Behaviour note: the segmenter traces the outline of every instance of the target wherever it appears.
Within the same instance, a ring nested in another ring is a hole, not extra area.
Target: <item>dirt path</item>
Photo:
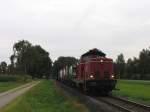
[[[36,81],[36,82],[29,83],[19,87],[6,92],[0,94],[0,108],[4,107],[6,105],[16,98],[24,93],[39,83],[40,83],[40,81]]]

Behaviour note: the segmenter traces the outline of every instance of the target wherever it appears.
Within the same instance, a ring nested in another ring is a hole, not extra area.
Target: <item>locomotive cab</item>
[[[114,89],[116,84],[116,81],[114,76],[113,67],[113,60],[109,58],[106,58],[104,53],[96,49],[95,49],[88,52],[81,56],[80,62],[78,66],[78,70],[77,73],[78,75],[78,79],[80,83],[79,85],[84,89],[84,91],[96,90],[97,91],[108,93]]]
[[[70,86],[76,87],[77,88],[85,92],[90,91],[95,91],[99,93],[103,93],[107,94],[114,89],[116,84],[116,80],[114,76],[113,67],[113,60],[109,58],[106,58],[106,55],[101,51],[97,49],[93,49],[88,52],[82,55],[78,64],[77,65],[67,66],[60,70],[60,72],[59,76],[61,81]]]

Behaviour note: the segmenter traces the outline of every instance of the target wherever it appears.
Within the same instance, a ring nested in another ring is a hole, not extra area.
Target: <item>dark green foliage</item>
[[[140,52],[139,61],[139,72],[141,75],[141,77],[139,78],[144,79],[148,79],[146,78],[150,79],[150,49],[144,49]]]
[[[135,58],[135,56],[132,60],[130,57],[127,61],[127,63],[125,63],[124,58],[122,54],[118,56],[118,57],[115,64],[114,63],[115,72],[116,74],[120,74],[120,78],[131,79],[135,79],[150,80],[150,48],[148,49],[144,49],[140,52],[139,57],[140,58]]]
[[[53,73],[55,78],[57,78],[58,74],[60,70],[67,66],[76,65],[78,61],[76,58],[72,57],[60,57],[54,62],[53,67]]]
[[[42,48],[41,46],[37,45],[33,46],[30,42],[23,40],[22,41],[18,41],[20,42],[14,44],[13,51],[14,49],[14,54],[10,57],[11,63],[11,64],[10,68],[13,69],[13,68],[16,69],[17,72],[22,73],[28,74],[32,76],[34,78],[36,77],[41,78],[45,76],[47,78],[49,78],[49,76],[51,72],[52,66],[52,62],[50,58],[49,57],[49,53]],[[16,63],[15,61],[16,59]]]
[[[134,57],[133,61],[132,59],[128,59],[126,65],[126,78],[131,79],[140,79],[139,68],[139,59],[138,59]]]
[[[121,78],[123,78],[125,73],[125,60],[123,54],[122,54],[118,55],[118,56],[116,60],[116,69],[117,67],[116,73],[118,76],[116,77]]]
[[[0,76],[0,82],[6,82],[13,81],[17,81],[17,77],[13,76],[1,75]]]
[[[149,80],[150,78],[150,49],[144,49],[140,52],[139,57],[139,58],[130,59],[127,61],[126,70],[126,74],[128,74],[127,78],[130,79],[138,79]]]
[[[2,61],[1,64],[1,72],[2,74],[6,74],[7,70],[7,63],[4,61]]]
[[[22,75],[0,75],[0,82],[14,82],[18,81],[16,82],[20,81],[18,82],[23,82],[31,79],[31,77],[26,75],[20,76]]]

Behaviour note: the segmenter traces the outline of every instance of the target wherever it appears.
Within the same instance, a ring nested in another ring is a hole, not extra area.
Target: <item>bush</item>
[[[8,82],[12,81],[10,82],[17,81],[22,81],[20,82],[24,81],[24,82],[31,79],[31,77],[27,75],[0,75],[0,82]]]

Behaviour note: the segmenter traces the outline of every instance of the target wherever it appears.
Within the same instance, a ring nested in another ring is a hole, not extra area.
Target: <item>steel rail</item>
[[[150,106],[139,103],[138,103],[134,101],[128,100],[124,98],[117,97],[113,96],[109,96],[114,99],[115,99],[128,103],[135,105],[149,111],[150,112]]]
[[[131,110],[129,110],[129,109],[119,105],[115,104],[112,102],[112,103],[103,99],[97,99],[105,103],[114,107],[118,109],[122,112],[135,112]]]
[[[119,109],[123,111],[124,112],[150,112],[150,107],[146,105],[138,103],[133,101],[127,100],[123,98],[111,96],[107,96],[109,97],[100,97],[96,98],[97,100],[102,101],[105,103],[106,103]]]
[[[87,107],[91,110],[95,112],[106,112],[104,111],[109,112],[150,112],[150,107],[142,104],[127,100],[122,98],[111,96],[106,97],[102,97],[88,96],[80,92],[73,88],[71,88],[63,84],[59,83],[60,87],[64,90],[68,92],[71,96],[78,96],[81,102],[87,105]],[[110,109],[111,107],[111,111]]]

